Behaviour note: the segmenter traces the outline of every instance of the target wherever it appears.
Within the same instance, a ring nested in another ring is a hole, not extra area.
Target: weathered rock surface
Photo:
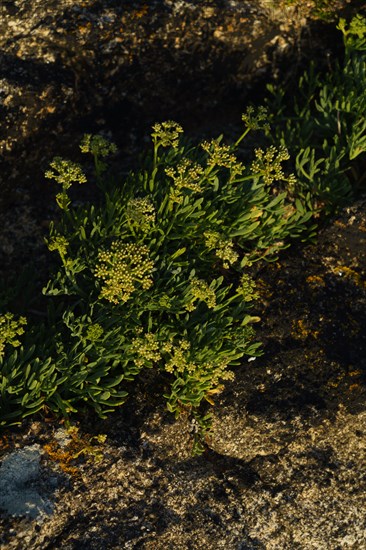
[[[8,455],[2,462],[0,470],[0,507],[10,515],[23,516],[34,519],[41,515],[52,513],[52,506],[49,500],[43,497],[41,493],[48,489],[44,487],[41,489],[40,470],[40,461],[41,455],[39,445],[35,445],[27,446]]]

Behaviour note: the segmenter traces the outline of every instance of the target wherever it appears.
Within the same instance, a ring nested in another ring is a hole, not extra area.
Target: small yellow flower
[[[3,315],[0,315],[0,358],[2,358],[4,354],[4,349],[6,344],[9,344],[14,347],[17,347],[21,344],[17,337],[23,334],[24,330],[23,326],[27,324],[26,317],[21,317],[17,320],[14,319],[14,315],[8,312]]]
[[[45,177],[49,179],[54,179],[58,183],[62,185],[64,190],[65,190],[71,187],[72,183],[80,183],[78,184],[86,183],[87,179],[85,175],[82,170],[81,166],[77,163],[73,162],[69,160],[62,159],[61,157],[55,157],[50,165],[53,170],[49,170],[45,172]]]
[[[95,342],[102,336],[104,332],[102,327],[97,323],[93,324],[91,324],[87,329],[87,330],[85,338],[91,342]]]
[[[187,189],[194,193],[200,193],[203,189],[201,180],[204,173],[202,166],[188,159],[184,159],[177,165],[176,169],[170,167],[165,170],[166,174],[173,179],[174,187],[170,195],[171,201],[182,204],[183,200],[182,190]]]
[[[204,301],[206,303],[208,308],[214,308],[216,305],[216,295],[214,290],[203,280],[197,278],[193,278],[190,283],[189,293],[191,298],[189,303],[185,306],[188,311],[193,311],[195,308],[194,303],[198,300]]]
[[[80,148],[83,153],[91,153],[93,156],[105,158],[111,154],[117,152],[117,146],[113,143],[110,142],[100,135],[85,134],[81,143]]]
[[[210,142],[206,141],[201,144],[202,149],[208,153],[208,160],[207,162],[208,166],[220,166],[225,167],[229,169],[238,164],[237,158],[231,151],[231,147],[226,145],[221,145],[217,140],[213,139]],[[237,167],[237,173],[240,173],[240,171]]]
[[[150,200],[150,199],[146,198],[134,198],[129,201],[127,205],[126,212],[126,216],[130,223],[133,223],[143,231],[147,231],[155,222],[156,215],[154,206]]]
[[[183,339],[176,345],[175,345],[172,351],[170,359],[166,362],[165,366],[165,370],[170,373],[177,372],[183,373],[185,371],[190,371],[196,367],[189,361],[188,357],[190,349],[190,345],[188,341]]]
[[[159,349],[159,343],[156,336],[151,333],[147,333],[142,337],[137,337],[132,340],[131,347],[131,352],[137,356],[135,360],[135,364],[139,367],[143,367],[147,364],[154,363],[158,363],[161,359],[161,355]]]
[[[114,241],[111,246],[110,250],[100,252],[98,256],[99,261],[95,271],[95,276],[104,282],[100,296],[115,304],[122,302],[126,302],[134,291],[140,286],[144,289],[148,289],[153,283],[151,275],[154,265],[153,261],[149,259],[149,250],[147,246],[128,243],[123,243],[119,241]]]
[[[153,131],[151,134],[155,144],[158,146],[178,148],[180,134],[183,133],[182,127],[177,123],[173,121],[165,121],[167,122],[157,123],[152,127]]]
[[[263,129],[267,131],[271,130],[268,121],[268,113],[267,109],[263,106],[258,107],[256,112],[253,106],[249,106],[244,114],[242,114],[242,120],[247,128],[251,130],[256,130]]]
[[[261,175],[265,183],[269,185],[276,181],[289,181],[290,185],[294,185],[295,180],[293,174],[286,178],[281,165],[282,162],[290,158],[288,151],[284,146],[280,146],[278,149],[274,146],[270,146],[265,152],[260,148],[256,149],[255,152],[256,160],[252,162],[251,170],[254,175]]]
[[[223,266],[225,269],[229,269],[230,265],[234,264],[239,258],[238,254],[235,252],[234,247],[232,240],[223,238],[219,233],[213,231],[209,231],[204,233],[206,247],[209,249],[215,249],[215,253],[217,257],[223,260]]]
[[[52,238],[47,244],[50,251],[58,251],[60,255],[60,256],[63,260],[67,254],[67,249],[69,245],[69,241],[64,237],[60,235],[57,236]]]
[[[259,294],[255,291],[256,285],[253,279],[247,274],[243,274],[240,280],[240,284],[238,288],[238,293],[242,295],[245,302],[249,302],[255,300],[259,298]]]

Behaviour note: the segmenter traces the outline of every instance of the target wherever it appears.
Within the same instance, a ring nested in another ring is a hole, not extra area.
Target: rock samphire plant
[[[244,131],[234,145],[225,145],[222,137],[193,146],[182,139],[182,128],[175,121],[154,125],[152,135],[153,153],[143,159],[141,169],[121,181],[112,181],[106,172],[106,159],[116,148],[100,136],[85,135],[80,149],[94,157],[97,184],[103,197],[98,203],[74,208],[67,191],[74,184],[87,185],[81,165],[56,157],[45,175],[60,187],[56,198],[61,214],[60,221],[51,225],[47,246],[59,259],[59,268],[43,291],[50,301],[45,326],[29,326],[22,337],[23,346],[14,350],[26,320],[1,316],[1,425],[9,425],[45,407],[67,418],[84,406],[92,407],[102,417],[126,401],[128,384],[149,368],[170,411],[176,415],[188,413],[195,425],[194,452],[201,452],[203,438],[210,425],[210,417],[204,404],[214,404],[214,398],[223,388],[226,380],[231,380],[243,357],[260,353],[252,325],[259,319],[249,313],[257,294],[248,267],[260,259],[273,259],[280,249],[289,245],[289,238],[300,237],[312,216],[292,191],[295,182],[292,175],[286,176],[282,166],[289,156],[284,147],[255,150],[253,159],[246,168],[234,152],[249,131],[258,131],[267,126],[265,108],[248,108],[243,117]]]
[[[338,26],[344,35],[345,55],[343,67],[337,65],[321,80],[312,67],[298,84],[304,100],[296,99],[292,116],[286,112],[285,91],[277,90],[271,105],[273,128],[269,129],[267,109],[249,107],[243,116],[244,130],[234,145],[225,144],[222,136],[195,146],[184,140],[182,127],[174,121],[153,125],[151,154],[142,159],[140,169],[123,180],[108,175],[106,159],[117,149],[101,136],[85,135],[80,150],[93,156],[100,201],[74,208],[68,191],[74,184],[89,185],[81,165],[56,156],[45,176],[60,186],[55,198],[61,215],[57,223],[51,224],[47,247],[58,256],[59,266],[44,290],[49,302],[44,325],[6,311],[0,314],[0,427],[16,424],[29,415],[47,409],[66,418],[88,406],[102,417],[124,403],[132,382],[139,378],[154,381],[154,391],[160,391],[170,412],[176,415],[189,414],[193,423],[193,452],[204,450],[204,438],[210,427],[209,407],[228,379],[232,380],[244,356],[258,356],[261,347],[254,339],[253,324],[259,319],[249,312],[257,294],[249,269],[255,261],[272,259],[295,238],[307,239],[313,230],[313,218],[323,211],[330,212],[351,194],[351,188],[360,186],[365,176],[357,163],[366,153],[365,83],[366,20],[358,16],[348,25],[341,19]],[[257,148],[245,167],[237,157],[239,145],[250,131],[264,131],[273,141],[269,148]],[[296,175],[286,175],[282,164],[289,159],[286,143],[292,148]]]

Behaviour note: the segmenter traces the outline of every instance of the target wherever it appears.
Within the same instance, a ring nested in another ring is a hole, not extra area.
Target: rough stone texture
[[[0,514],[0,545],[1,549],[125,549],[164,550],[168,549],[289,550],[363,550],[366,546],[365,506],[366,502],[366,359],[366,257],[363,253],[366,242],[366,203],[365,198],[343,212],[333,224],[321,232],[318,243],[300,250],[290,249],[275,264],[259,268],[256,275],[261,294],[257,313],[263,317],[258,336],[264,343],[264,356],[236,368],[236,380],[229,384],[216,403],[214,428],[204,455],[195,459],[190,456],[191,426],[184,417],[176,423],[165,410],[158,394],[142,384],[128,403],[105,421],[86,416],[81,421],[78,432],[67,433],[58,421],[47,417],[26,423],[0,440],[0,458],[4,464],[12,454],[30,445],[37,445],[42,455],[40,489],[46,487],[49,476],[63,479],[51,496],[54,512],[46,521],[41,517],[29,519]],[[98,434],[107,434],[105,443],[96,439]]]
[[[8,455],[2,462],[0,470],[0,507],[8,514],[18,516],[25,516],[34,519],[41,515],[52,513],[52,506],[49,500],[42,496],[40,493],[48,490],[44,487],[40,488],[40,447],[36,443],[35,445],[27,446]]]
[[[130,128],[139,123],[145,126],[156,119],[202,117],[215,107],[219,110],[237,93],[243,103],[252,84],[269,71],[276,72],[279,60],[299,48],[313,2],[298,3],[297,7],[267,0],[207,0],[203,2],[162,0],[153,2],[104,0],[8,0],[2,2],[0,8],[0,152],[2,159],[0,166],[0,200],[12,199],[16,189],[20,194],[25,181],[34,186],[54,153],[68,152],[85,131],[111,131],[115,139],[125,144]],[[331,0],[338,11],[348,6],[348,0]],[[313,49],[319,46],[313,41]]]

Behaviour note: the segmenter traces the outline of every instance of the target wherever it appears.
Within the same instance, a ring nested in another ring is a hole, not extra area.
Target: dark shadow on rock
[[[247,409],[250,414],[269,416],[278,420],[288,420],[297,416],[306,417],[313,416],[314,410],[319,411],[326,409],[326,404],[324,400],[315,389],[304,388],[292,380],[288,380],[279,385],[269,385],[265,395],[259,391],[254,392],[247,404]]]
[[[59,62],[51,63],[44,63],[37,59],[22,59],[12,54],[4,52],[0,52],[0,78],[5,78],[10,82],[19,86],[26,85],[32,88],[36,88],[41,84],[47,83],[56,85],[61,83],[68,84],[73,84],[73,76],[70,70]],[[21,98],[22,104],[26,98],[23,94]]]
[[[85,511],[70,519],[64,526],[62,535],[57,539],[52,539],[52,545],[46,546],[44,550],[59,547],[65,548],[64,543],[66,534],[75,533],[75,536],[68,537],[67,544],[67,549],[84,550],[97,548],[110,549],[122,547],[121,544],[134,543],[133,548],[139,548],[139,539],[144,538],[144,544],[155,536],[159,536],[173,523],[179,524],[182,520],[175,512],[167,507],[160,501],[147,495],[143,498],[136,499],[133,505],[126,507],[122,512],[119,508],[117,515],[113,507],[113,502],[109,501],[102,511],[96,501]],[[153,531],[154,535],[148,536],[149,532]],[[78,538],[78,534],[82,534],[82,538]]]
[[[251,487],[260,480],[260,476],[252,467],[249,463],[239,458],[224,455],[208,448],[199,460],[203,464],[209,462],[213,470],[219,479],[223,479],[229,482],[230,484],[239,488],[247,488]]]

